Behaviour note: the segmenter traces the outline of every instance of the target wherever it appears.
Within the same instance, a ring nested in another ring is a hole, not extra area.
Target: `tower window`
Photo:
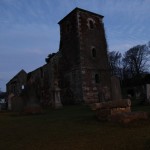
[[[94,48],[92,48],[92,57],[94,57],[95,59],[96,55],[96,49]]]
[[[94,28],[94,24],[92,20],[89,20],[89,25],[90,29],[93,29]]]
[[[25,87],[24,86],[23,84],[21,87],[21,88],[23,91]]]
[[[100,83],[100,79],[99,74],[95,74],[95,83]]]
[[[88,24],[87,24],[89,28],[90,29],[94,29],[95,25],[95,21],[91,18],[88,18],[87,22],[88,20]]]

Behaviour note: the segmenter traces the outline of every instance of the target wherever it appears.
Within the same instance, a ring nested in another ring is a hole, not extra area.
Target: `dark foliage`
[[[113,51],[108,53],[110,67],[111,69],[111,74],[114,75],[121,77],[121,66],[122,56],[120,52],[116,51]]]
[[[122,60],[123,66],[123,71],[124,77],[129,78],[129,77],[134,78],[132,77],[140,76],[146,72],[148,71],[148,63],[150,54],[150,50],[149,50],[148,46],[144,45],[138,45],[134,47],[133,47],[127,51],[126,51]]]
[[[46,59],[45,57],[45,62],[48,63],[51,61],[49,60],[57,54],[55,53],[51,53],[53,54],[49,54],[47,57]]]

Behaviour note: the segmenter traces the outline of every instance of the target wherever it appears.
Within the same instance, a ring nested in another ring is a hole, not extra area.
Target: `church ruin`
[[[25,90],[29,89],[30,85],[29,81],[33,81],[35,86],[34,87],[34,93],[36,93],[36,99],[38,99],[39,104],[44,106],[51,105],[52,107],[54,98],[53,90],[56,82],[60,90],[60,98],[63,104],[88,103],[93,103],[98,102],[107,101],[111,100],[112,96],[111,91],[111,77],[110,70],[108,62],[107,49],[107,45],[103,21],[103,16],[89,11],[78,8],[76,8],[61,20],[59,21],[60,29],[60,44],[59,51],[52,57],[50,59],[48,63],[38,68],[31,72],[27,73],[23,70],[10,80],[7,84],[7,90],[8,94],[12,94],[18,96]]]

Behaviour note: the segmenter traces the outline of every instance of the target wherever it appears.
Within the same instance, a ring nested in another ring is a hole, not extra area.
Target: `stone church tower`
[[[76,8],[71,12],[59,22],[60,28],[60,46],[59,51],[61,55],[60,64],[60,86],[62,90],[62,101],[67,103],[76,102],[81,102],[90,103],[102,101],[107,101],[111,99],[111,82],[110,71],[108,63],[107,49],[107,45],[104,28],[103,20],[103,16],[78,8]]]

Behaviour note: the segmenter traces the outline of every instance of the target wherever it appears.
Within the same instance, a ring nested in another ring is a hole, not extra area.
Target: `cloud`
[[[150,34],[149,24],[150,16],[145,13],[149,11],[150,10],[145,10],[143,7],[144,15],[140,11],[142,11],[141,8],[138,10],[137,6],[139,6],[139,3],[134,6],[126,7],[129,9],[124,9],[128,12],[127,13],[126,15],[125,12],[120,12],[120,16],[114,16],[114,18],[117,18],[117,20],[115,19],[113,20],[113,16],[111,20],[109,15],[109,18],[107,19],[106,17],[106,24],[105,22],[107,37],[108,35],[108,41],[112,44],[109,44],[112,50],[113,48],[114,47],[119,47],[120,52],[121,51],[128,50],[129,46],[126,45],[136,46],[134,45],[139,44],[145,43],[150,40],[149,32]],[[118,46],[120,42],[125,43]]]
[[[5,72],[7,79],[7,80],[14,75],[23,68],[28,71],[30,71],[44,64],[44,58],[50,53],[58,51],[60,38],[59,27],[57,24],[57,22],[67,15],[70,11],[76,7],[79,7],[105,16],[104,19],[104,25],[105,25],[109,48],[111,50],[118,50],[123,52],[133,46],[140,44],[147,43],[150,39],[150,30],[149,26],[150,22],[150,15],[149,11],[150,1],[148,0],[133,0],[135,1],[127,0],[80,0],[54,0],[56,1],[48,0],[0,0],[0,57],[1,55],[0,64],[1,72]]]
[[[1,53],[3,52],[10,51],[10,50],[17,53],[21,51],[21,52],[27,49],[44,49],[58,50],[59,44],[59,35],[58,37],[59,30],[58,26],[52,26],[48,27],[48,25],[44,25],[44,24],[39,25],[35,24],[36,25],[25,25],[27,26],[21,25],[15,25],[8,30],[5,29],[5,30],[1,32],[0,41],[0,46],[1,44],[0,50],[1,48]],[[44,50],[43,51],[44,54]]]

